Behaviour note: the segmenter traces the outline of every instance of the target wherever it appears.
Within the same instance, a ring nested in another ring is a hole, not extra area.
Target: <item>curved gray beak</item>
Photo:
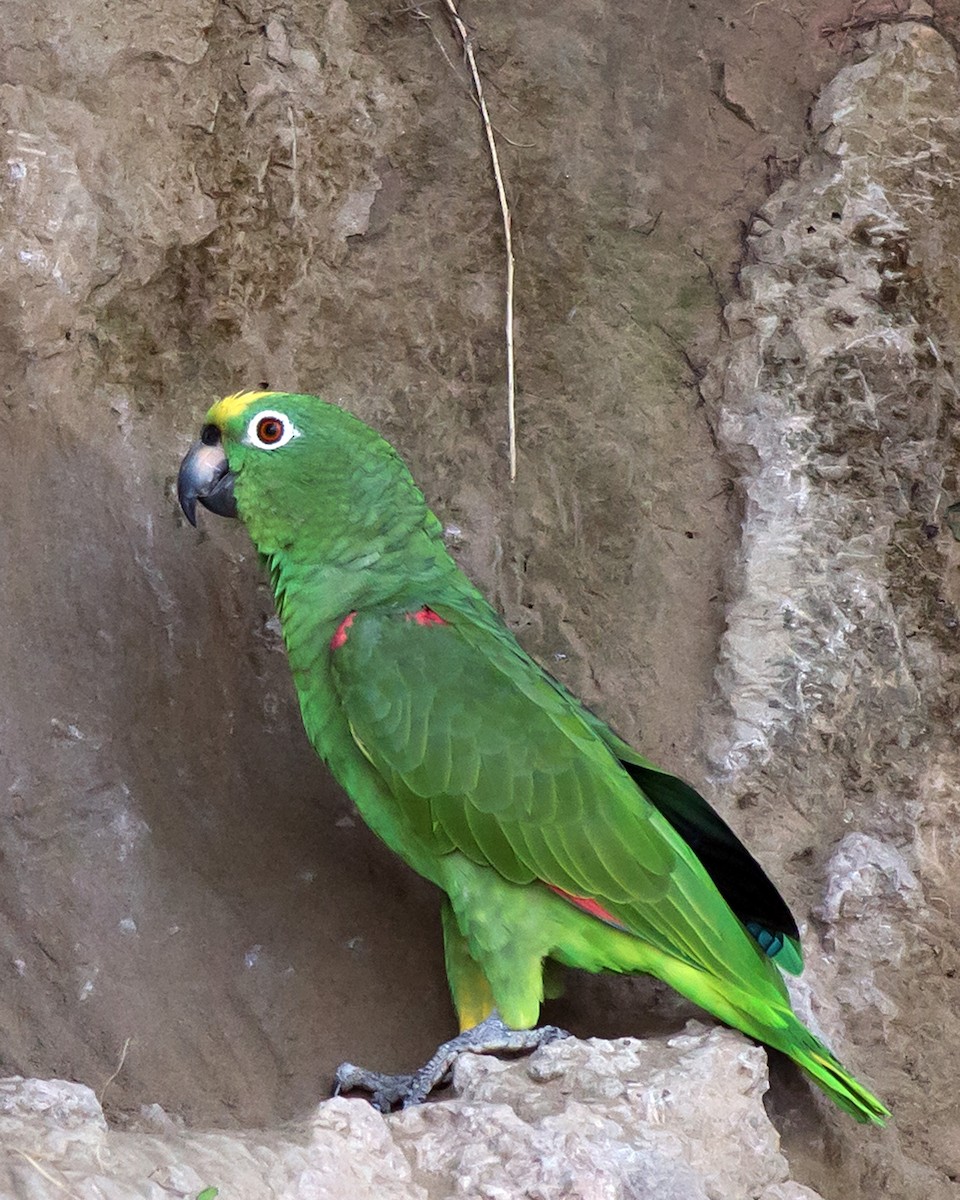
[[[221,444],[219,430],[214,426],[208,425],[202,430],[200,439],[194,442],[183,459],[179,469],[177,485],[178,500],[190,524],[196,527],[196,506],[198,502],[215,514],[227,517],[237,517],[237,509],[233,490],[234,476],[229,470],[227,459]]]

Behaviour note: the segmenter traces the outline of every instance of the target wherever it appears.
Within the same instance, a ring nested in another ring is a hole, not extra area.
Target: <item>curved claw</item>
[[[344,1091],[360,1090],[369,1093],[368,1098],[372,1106],[382,1113],[389,1113],[399,1104],[406,1104],[406,1098],[416,1076],[400,1074],[393,1075],[367,1070],[345,1061],[336,1068],[333,1095],[338,1096]]]

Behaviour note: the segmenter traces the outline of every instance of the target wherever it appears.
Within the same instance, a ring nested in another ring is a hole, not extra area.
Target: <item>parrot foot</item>
[[[413,1085],[415,1074],[386,1074],[365,1069],[348,1062],[342,1062],[336,1070],[333,1095],[337,1096],[344,1092],[358,1090],[367,1092],[370,1104],[382,1113],[390,1113],[398,1104],[405,1103],[406,1097]]]
[[[371,1104],[382,1112],[388,1112],[398,1105],[406,1108],[423,1103],[433,1090],[448,1079],[456,1059],[463,1053],[518,1053],[531,1052],[540,1046],[570,1036],[565,1030],[550,1025],[528,1030],[517,1030],[507,1027],[495,1011],[482,1022],[441,1045],[428,1062],[413,1074],[390,1075],[366,1070],[349,1063],[343,1063],[337,1068],[334,1094],[356,1089],[368,1092]]]

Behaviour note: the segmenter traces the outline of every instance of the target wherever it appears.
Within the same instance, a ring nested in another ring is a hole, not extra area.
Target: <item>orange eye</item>
[[[278,417],[270,415],[261,417],[256,426],[256,436],[263,445],[274,445],[280,442],[283,437],[285,430],[283,421]]]
[[[244,440],[246,444],[264,450],[275,451],[285,446],[292,440],[300,436],[300,432],[286,414],[280,411],[271,409],[258,411],[249,419]]]

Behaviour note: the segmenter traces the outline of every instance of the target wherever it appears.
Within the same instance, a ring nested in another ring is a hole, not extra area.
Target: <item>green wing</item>
[[[535,666],[509,638],[471,620],[458,611],[436,605],[441,621],[422,620],[425,610],[361,612],[354,617],[346,641],[332,653],[332,674],[354,739],[383,780],[416,833],[438,855],[456,850],[519,885],[540,881],[576,896],[596,900],[627,928],[663,952],[722,978],[737,978],[748,987],[763,959],[689,846],[639,788],[580,707]]]
[[[687,783],[655,766],[601,724],[600,734],[647,797],[693,850],[723,897],[764,951],[780,968],[798,976],[802,971],[803,961],[799,931],[789,908],[760,865],[730,828],[704,798]]]
[[[803,970],[803,954],[796,922],[788,906],[764,871],[733,831],[707,801],[687,783],[663,770],[636,751],[590,710],[585,708],[556,679],[544,673],[554,688],[579,707],[587,723],[612,751],[644,794],[691,848],[723,897],[763,950],[782,969],[798,976]]]

